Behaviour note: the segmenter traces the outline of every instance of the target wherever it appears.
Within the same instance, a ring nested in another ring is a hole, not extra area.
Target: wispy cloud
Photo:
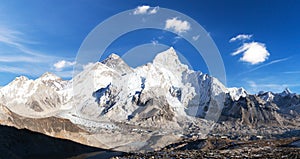
[[[0,72],[7,73],[11,73],[17,75],[23,75],[37,77],[43,74],[47,71],[50,71],[45,69],[46,68],[33,69],[28,66],[19,67],[11,66],[0,65]],[[51,71],[60,77],[65,78],[71,78],[73,75],[73,70],[59,71],[52,70],[54,71]]]
[[[238,40],[242,40],[242,41],[251,39],[253,35],[245,34],[240,34],[236,36],[231,38],[229,41],[229,42],[233,42]]]
[[[282,73],[289,74],[300,74],[300,71],[287,71],[285,72]]]
[[[27,56],[21,56],[23,55],[19,56],[21,55],[12,56],[0,55],[0,62],[8,62],[6,63],[15,62],[27,62],[29,63],[42,62],[37,60],[37,59]]]
[[[143,6],[139,6],[134,10],[133,14],[135,15],[146,14],[156,14],[158,12],[159,8],[158,6],[153,8],[152,10],[151,7],[147,5],[141,5]]]
[[[44,62],[48,62],[46,61],[57,59],[57,57],[44,54],[41,53],[28,47],[27,48],[27,44],[34,44],[37,42],[23,38],[27,35],[19,31],[7,28],[7,27],[0,26],[0,42],[8,47],[18,50],[18,54],[10,55],[0,55],[0,61],[3,62],[29,62],[33,63]]]
[[[191,29],[191,26],[189,22],[187,21],[181,20],[176,17],[175,18],[167,19],[165,23],[165,29],[173,30],[175,32],[179,34],[186,32]]]
[[[152,40],[151,42],[155,47],[159,42],[157,40]]]
[[[300,85],[300,84],[290,84],[274,83],[258,83],[254,81],[251,80],[247,82],[248,86],[249,86],[248,90],[250,91],[248,92],[254,93],[258,93],[260,91],[267,91],[278,92],[282,92],[284,89],[294,87],[299,87]]]
[[[22,32],[4,27],[0,27],[0,43],[2,43],[9,46],[19,50],[21,53],[38,57],[49,58],[49,56],[42,54],[27,47],[24,45],[28,44],[37,43],[30,40],[28,40],[25,38],[23,37],[25,36]]]
[[[158,12],[159,8],[157,5],[156,7],[154,7],[151,11],[150,9],[149,14],[156,14]]]
[[[6,64],[0,68],[0,72],[6,72],[10,73],[27,75],[34,76],[40,75],[44,71],[50,71],[49,66],[53,65],[53,63],[59,59],[62,59],[62,57],[58,57],[47,54],[42,53],[34,49],[32,49],[30,44],[38,44],[38,43],[27,39],[26,34],[16,30],[8,28],[9,27],[0,26],[0,43],[5,46],[8,50],[14,50],[6,54],[4,48],[0,54],[0,61]],[[65,66],[72,65],[67,60],[64,65]],[[61,66],[63,65],[63,62],[60,62]],[[26,64],[27,67],[24,67],[23,64]],[[38,66],[38,71],[36,66]],[[56,65],[59,67],[59,64]]]
[[[270,55],[270,54],[267,49],[265,45],[265,44],[257,42],[248,42],[250,43],[245,43],[234,52],[230,55],[234,56],[242,53],[243,54],[241,58],[239,59],[242,61],[252,64],[252,65],[261,63],[267,60]]]
[[[9,29],[5,27],[1,27],[0,25],[0,42],[6,44],[19,47],[20,46],[22,45],[19,43],[24,43],[24,42],[26,43],[27,41],[21,38],[20,37],[24,34],[20,32],[15,30]]]
[[[1,65],[0,68],[0,72],[10,73],[15,74],[21,74],[25,75],[36,76],[40,74],[40,72],[36,72],[36,70],[33,70],[26,67],[22,67],[8,66]]]
[[[249,73],[255,71],[264,67],[266,67],[270,65],[282,62],[287,60],[290,58],[284,58],[280,59],[274,60],[268,63],[264,64],[261,65],[249,70],[249,71],[244,72],[241,74]]]
[[[177,43],[178,41],[182,39],[182,37],[180,36],[175,36],[173,42],[172,43],[173,45]]]

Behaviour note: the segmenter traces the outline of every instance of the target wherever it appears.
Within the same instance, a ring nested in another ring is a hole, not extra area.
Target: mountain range
[[[217,79],[201,72],[189,69],[187,65],[181,63],[174,48],[171,48],[156,55],[152,62],[136,68],[131,68],[117,54],[111,54],[106,60],[85,66],[83,71],[79,73],[70,80],[65,80],[49,72],[34,80],[23,76],[19,77],[0,89],[0,124],[11,126],[21,129],[27,129],[53,137],[66,139],[94,147],[128,152],[135,151],[152,151],[187,138],[205,138],[210,135],[227,135],[231,137],[235,136],[246,138],[252,135],[268,137],[272,137],[292,131],[300,129],[300,96],[287,89],[281,93],[263,92],[256,94],[249,94],[244,88],[227,88]]]

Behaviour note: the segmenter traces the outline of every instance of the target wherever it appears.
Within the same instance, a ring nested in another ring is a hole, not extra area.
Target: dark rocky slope
[[[12,127],[4,126],[0,126],[0,158],[8,158],[12,159],[27,158],[33,159],[34,158],[41,158],[45,159],[46,158],[50,159],[51,158],[55,159],[72,157],[80,155],[84,158],[83,154],[95,152],[99,153],[99,158],[109,158],[116,155],[120,155],[122,153],[105,150],[84,145],[74,142],[67,140],[54,138],[38,133],[34,132],[24,129],[17,129]]]

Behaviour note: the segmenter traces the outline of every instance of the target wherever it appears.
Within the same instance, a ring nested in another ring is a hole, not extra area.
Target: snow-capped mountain
[[[7,106],[12,110],[19,113],[25,116],[40,116],[38,115],[45,116],[49,112],[56,111],[61,104],[63,100],[63,96],[61,96],[60,92],[68,82],[63,80],[56,75],[49,73],[45,73],[39,78],[35,80],[28,79],[27,77],[21,76],[16,78],[16,79],[0,90],[3,95],[1,99],[1,103]]]
[[[142,111],[141,106],[153,105],[164,103],[170,106],[176,115],[181,116],[187,116],[187,115],[204,117],[207,110],[203,111],[209,107],[209,104],[212,99],[216,101],[215,107],[219,107],[225,99],[225,92],[229,91],[216,79],[200,72],[196,72],[188,69],[186,65],[181,64],[174,49],[170,49],[157,55],[152,62],[134,69],[130,68],[121,58],[114,54],[110,56],[102,62],[97,63],[81,73],[73,80],[75,87],[75,98],[74,102],[78,109],[79,114],[88,118],[99,118],[105,116],[112,120],[121,121],[125,121],[129,118],[133,118]],[[154,108],[148,111],[155,112],[158,108]],[[75,100],[80,98],[79,102]]]
[[[20,128],[25,128],[52,136],[69,139],[92,146],[126,151],[145,150],[153,150],[182,139],[182,136],[191,136],[190,133],[199,138],[205,137],[217,121],[228,122],[237,122],[252,126],[271,123],[276,125],[283,125],[285,120],[280,113],[291,113],[284,111],[286,107],[293,108],[293,115],[299,113],[300,96],[286,90],[278,95],[271,92],[262,92],[257,95],[250,95],[242,88],[227,88],[217,79],[201,72],[192,70],[185,65],[181,63],[174,49],[170,48],[156,56],[152,62],[136,68],[130,68],[118,55],[113,54],[103,61],[88,65],[70,81],[65,81],[53,74],[46,73],[34,81],[23,76],[17,78],[6,86],[0,89],[0,102],[2,111],[0,118],[3,124],[10,125]],[[47,121],[52,124],[53,129],[48,129]],[[41,124],[29,124],[34,121]],[[154,137],[157,142],[152,142]]]
[[[279,108],[278,112],[279,112],[285,115],[291,116],[295,116],[299,115],[300,111],[300,95],[295,94],[297,93],[292,93],[287,87],[283,92],[279,93],[267,92],[260,92],[258,95],[259,97],[268,102],[270,102],[276,104]]]

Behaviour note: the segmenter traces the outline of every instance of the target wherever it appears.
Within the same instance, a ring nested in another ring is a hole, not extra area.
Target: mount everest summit
[[[24,128],[54,137],[67,139],[91,146],[122,151],[149,151],[162,148],[169,144],[177,142],[187,137],[204,138],[213,130],[219,133],[233,131],[242,135],[247,135],[248,131],[243,131],[245,127],[253,133],[272,135],[274,126],[281,129],[276,133],[281,133],[293,129],[299,129],[300,114],[300,96],[287,90],[281,93],[263,92],[253,95],[249,94],[242,88],[227,88],[217,79],[201,72],[191,70],[185,65],[181,63],[174,49],[170,48],[156,56],[152,62],[136,68],[130,68],[117,54],[112,54],[104,61],[91,64],[69,81],[64,80],[51,73],[46,73],[34,81],[23,76],[17,78],[6,86],[0,89],[0,120],[2,125],[7,125],[19,128]]]

